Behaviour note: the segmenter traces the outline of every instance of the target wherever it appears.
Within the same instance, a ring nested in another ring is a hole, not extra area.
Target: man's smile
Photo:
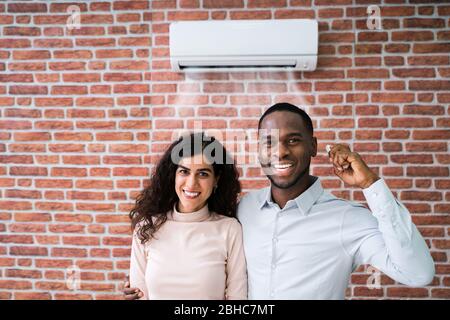
[[[295,167],[295,163],[291,162],[277,162],[279,163],[275,163],[271,164],[271,168],[273,172],[274,175],[279,176],[286,176],[291,174]]]

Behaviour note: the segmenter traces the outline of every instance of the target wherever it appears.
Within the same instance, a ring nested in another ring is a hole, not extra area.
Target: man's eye
[[[208,173],[204,172],[200,172],[199,175],[202,177],[208,177],[209,176]]]
[[[291,138],[293,139],[289,139],[288,142],[288,143],[293,144],[299,142],[300,140],[296,138]]]

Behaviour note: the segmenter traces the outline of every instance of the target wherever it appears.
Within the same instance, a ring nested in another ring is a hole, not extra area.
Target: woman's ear
[[[215,185],[217,188],[218,184],[220,178],[220,175],[217,175],[215,178]]]

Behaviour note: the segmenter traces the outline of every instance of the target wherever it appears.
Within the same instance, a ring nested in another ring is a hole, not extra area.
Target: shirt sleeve
[[[141,243],[136,234],[134,231],[132,239],[132,243],[130,263],[130,288],[139,288],[145,295],[139,300],[148,300],[148,291],[146,286],[145,277],[145,273],[147,262],[147,256],[145,248],[145,245]]]
[[[362,190],[372,213],[363,206],[351,206],[344,214],[342,229],[342,236],[344,248],[348,254],[354,258],[354,267],[363,264],[369,264],[383,272],[395,280],[407,285],[416,287],[425,286],[432,281],[435,273],[434,263],[427,245],[425,241],[413,223],[409,212],[406,207],[395,198],[383,179],[379,179],[369,187]]]
[[[228,250],[226,268],[226,281],[225,298],[228,300],[247,300],[247,276],[246,263],[243,246],[242,228],[239,222],[234,218],[230,226],[227,244]]]

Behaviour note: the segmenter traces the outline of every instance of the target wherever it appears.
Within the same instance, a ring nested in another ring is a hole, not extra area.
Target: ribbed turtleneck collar
[[[194,212],[186,213],[182,213],[178,211],[176,207],[176,203],[173,208],[171,216],[172,220],[176,221],[185,222],[198,222],[206,220],[210,215],[209,209],[207,204],[199,210]]]

